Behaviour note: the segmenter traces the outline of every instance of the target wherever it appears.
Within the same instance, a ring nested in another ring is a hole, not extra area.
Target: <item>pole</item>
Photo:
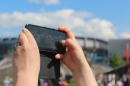
[[[126,62],[129,62],[129,44],[126,44]]]

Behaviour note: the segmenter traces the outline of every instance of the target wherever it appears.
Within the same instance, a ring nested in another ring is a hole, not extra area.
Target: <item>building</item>
[[[18,38],[2,38],[4,39],[0,39],[0,59],[3,59],[5,57],[9,57],[8,54],[12,54],[10,53],[14,52],[15,48],[15,44],[18,40]]]
[[[108,42],[107,41],[95,38],[85,37],[76,37],[76,39],[84,51],[85,52],[87,52],[87,54],[85,53],[87,58],[93,59],[91,60],[95,63],[102,64],[109,64],[107,63],[108,61],[108,57],[107,59],[108,55]]]
[[[109,40],[109,56],[111,56],[115,54],[119,55],[120,57],[125,58],[126,54],[126,45],[130,45],[130,39],[113,39]],[[130,52],[129,51],[129,53],[130,53]]]

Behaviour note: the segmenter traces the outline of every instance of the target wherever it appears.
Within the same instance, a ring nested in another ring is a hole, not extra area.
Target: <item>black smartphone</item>
[[[46,27],[39,26],[30,24],[26,24],[25,28],[27,28],[33,35],[38,45],[40,51],[50,52],[53,53],[57,53],[64,54],[66,51],[66,47],[61,44],[62,39],[63,40],[66,40],[67,36],[65,32],[50,28]]]
[[[55,56],[57,53],[64,54],[66,50],[66,47],[61,44],[61,40],[66,40],[67,36],[66,33],[58,30],[46,27],[39,26],[30,24],[28,24],[24,27],[26,28],[31,32],[35,39],[38,45],[40,52],[40,67],[39,78],[44,78],[44,79],[46,78],[51,79],[55,79],[60,77],[60,61],[59,59],[55,59]]]

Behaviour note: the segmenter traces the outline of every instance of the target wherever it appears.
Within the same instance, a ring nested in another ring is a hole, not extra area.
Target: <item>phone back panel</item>
[[[55,54],[53,53],[41,51],[40,53],[41,55],[40,69],[39,77],[42,78],[46,78],[53,79],[61,77],[60,76],[60,60],[55,59]]]
[[[66,47],[63,45],[62,45],[61,41],[64,40],[68,39],[67,38],[67,36],[65,32],[50,28],[46,27],[39,26],[30,24],[28,24],[24,27],[26,28],[31,32],[35,39],[37,43],[38,47],[40,51],[44,51],[53,53],[57,53],[64,54],[66,51]]]

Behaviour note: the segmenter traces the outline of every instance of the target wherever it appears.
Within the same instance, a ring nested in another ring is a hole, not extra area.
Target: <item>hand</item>
[[[67,50],[65,54],[64,55],[58,54],[55,56],[55,58],[60,59],[61,59],[66,66],[72,71],[74,71],[79,68],[85,66],[83,65],[87,63],[87,62],[82,49],[78,43],[77,42],[73,34],[70,29],[69,29],[65,27],[59,27],[58,29],[61,31],[63,31],[67,33],[67,38],[68,36],[67,40],[62,41],[62,44],[66,46],[67,48]]]
[[[39,50],[38,48],[35,40],[31,33],[26,29],[23,29],[22,33],[19,35],[19,40],[21,44],[21,45],[16,47],[16,51],[14,52],[13,59],[13,66],[16,73],[15,73],[17,77],[19,77],[24,76],[25,80],[27,77],[36,77],[37,80],[40,69],[40,57]]]
[[[65,54],[64,55],[58,54],[55,56],[55,58],[60,59],[61,59],[66,66],[72,71],[73,75],[76,85],[77,86],[98,86],[91,70],[91,69],[88,64],[85,57],[82,49],[78,43],[77,42],[73,34],[68,28],[64,27],[59,27],[59,30],[62,31],[63,31],[67,33],[67,38],[68,36],[67,40],[62,41],[62,44],[66,46],[67,48],[67,50]]]

